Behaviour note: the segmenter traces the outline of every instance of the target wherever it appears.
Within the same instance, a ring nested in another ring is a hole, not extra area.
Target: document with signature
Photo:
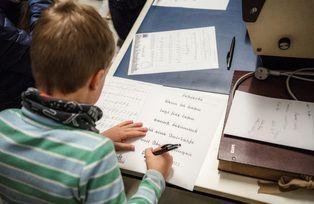
[[[261,96],[239,91],[237,91],[233,100],[230,112],[224,133],[227,134],[250,139],[255,140],[298,148],[314,151],[314,103],[305,102],[273,98]]]
[[[198,9],[203,9],[222,10],[226,10],[227,6],[228,6],[229,0],[155,0],[153,4],[153,5],[157,6],[172,7],[193,8]]]
[[[187,71],[192,70],[213,69],[218,68],[218,59],[216,38],[215,31],[215,27],[201,27],[203,28],[198,28],[159,32],[147,33],[142,33],[136,34],[133,41],[128,73],[130,75],[147,74],[168,72]]]
[[[101,107],[105,115],[109,115],[101,120],[98,127],[102,131],[106,130],[104,128],[113,126],[111,116],[117,118],[116,122],[132,119],[143,122],[144,126],[149,129],[147,135],[132,142],[135,146],[135,152],[118,152],[118,159],[120,166],[125,169],[145,174],[146,168],[144,157],[144,149],[170,143],[175,144],[180,143],[181,147],[170,152],[174,160],[172,174],[167,181],[175,185],[191,190],[193,190],[194,184],[201,168],[212,139],[219,125],[219,123],[224,116],[228,96],[224,95],[194,91],[167,87],[125,79],[120,79],[114,77],[106,83],[102,96],[97,104]],[[132,112],[131,116],[125,113]],[[111,98],[112,94],[116,97]],[[140,100],[136,99],[139,95]]]

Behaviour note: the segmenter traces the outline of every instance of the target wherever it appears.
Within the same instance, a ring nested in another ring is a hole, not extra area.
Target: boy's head
[[[102,88],[107,66],[109,66],[113,56],[115,47],[112,33],[104,19],[91,7],[77,4],[71,1],[64,1],[54,5],[49,9],[42,13],[41,17],[36,25],[32,35],[31,58],[33,75],[37,86],[40,90],[52,95],[56,93],[60,93],[64,95],[72,94],[80,90],[89,95],[90,101],[82,101],[88,103],[94,103],[98,98]]]

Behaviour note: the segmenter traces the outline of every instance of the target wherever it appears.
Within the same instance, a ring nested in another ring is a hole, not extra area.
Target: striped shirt
[[[159,172],[152,170],[148,170],[139,186],[138,190],[127,202],[123,183],[112,141],[105,137],[95,133],[66,126],[44,117],[42,117],[22,108],[21,110],[17,109],[11,109],[0,112],[0,196],[5,202],[14,203],[112,203],[157,203],[165,187],[164,179]]]

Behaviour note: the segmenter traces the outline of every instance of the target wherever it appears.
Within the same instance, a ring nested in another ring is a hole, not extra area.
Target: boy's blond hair
[[[112,33],[104,19],[98,14],[96,10],[89,6],[80,5],[71,1],[60,1],[43,13],[35,27],[32,36],[31,57],[33,74],[37,87],[45,90],[49,95],[54,89],[66,94],[74,92],[83,86],[92,75],[101,69],[107,68],[111,62],[114,52],[115,47]]]

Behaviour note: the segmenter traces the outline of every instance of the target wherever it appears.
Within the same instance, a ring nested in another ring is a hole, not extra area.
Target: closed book
[[[312,151],[295,148],[247,139],[237,137],[230,135],[223,134],[220,143],[218,156],[219,162],[219,170],[263,179],[276,181],[282,176],[286,176],[301,177],[305,175],[314,176],[314,152]],[[243,82],[237,89],[251,93],[270,97],[281,98],[289,98],[284,86],[285,80],[283,77],[274,77],[270,78],[265,81],[260,81],[252,77]],[[313,87],[309,84],[301,82],[295,82],[294,87],[298,92],[297,94],[305,100],[308,101],[314,101],[314,95],[310,94]],[[246,72],[235,72],[234,76],[233,83],[244,74]],[[232,102],[231,98],[229,101],[227,110],[226,121]]]

